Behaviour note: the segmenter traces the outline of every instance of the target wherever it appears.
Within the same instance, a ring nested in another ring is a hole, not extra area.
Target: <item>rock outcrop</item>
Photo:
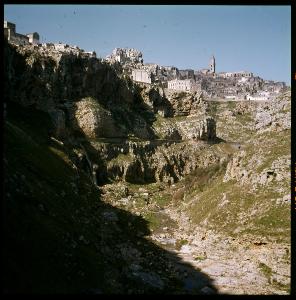
[[[7,171],[6,186],[8,221],[6,225],[10,246],[5,250],[10,273],[11,291],[23,279],[29,291],[35,280],[34,289],[39,289],[39,279],[45,290],[68,290],[78,292],[85,286],[94,293],[164,293],[172,291],[205,294],[217,292],[210,281],[201,281],[200,267],[214,277],[219,287],[227,293],[248,292],[265,293],[286,289],[289,283],[289,259],[288,236],[290,176],[290,95],[286,94],[273,101],[264,103],[206,102],[200,93],[169,92],[156,85],[135,84],[124,73],[119,63],[109,63],[67,48],[67,52],[40,46],[14,47],[5,43],[5,123],[8,134],[4,163]],[[187,266],[181,266],[178,257],[168,258],[174,252],[195,267],[194,272]],[[35,261],[37,267],[27,279],[23,276]],[[45,262],[46,277],[38,276]],[[132,65],[140,63],[130,52]],[[114,53],[114,60],[120,59],[121,51]],[[54,133],[49,129],[49,115]],[[152,241],[163,244],[159,249]],[[23,257],[28,258],[28,263],[24,265]],[[173,251],[163,253],[165,247]],[[184,288],[178,285],[180,280],[184,283]],[[103,280],[97,287],[98,278]]]
[[[290,145],[290,128],[291,114],[290,109],[291,102],[290,97],[290,93],[286,93],[272,101],[259,104],[257,108],[253,111],[255,116],[255,123],[254,128],[256,131],[251,141],[253,145],[246,146],[246,150],[243,150],[236,153],[228,165],[223,181],[235,180],[241,184],[249,184],[254,191],[263,186],[269,186],[277,181],[279,186],[288,182],[290,175],[290,156],[287,152]],[[278,134],[273,134],[274,130]]]
[[[162,182],[173,183],[180,180],[197,168],[205,168],[213,164],[221,162],[221,154],[217,155],[208,149],[207,144],[201,141],[169,142],[161,141],[133,142],[124,141],[114,144],[99,142],[95,142],[91,143],[93,149],[92,158],[94,160],[105,161],[106,168],[101,167],[97,172],[105,172],[104,177],[110,180],[120,181],[122,180],[133,183]]]
[[[203,94],[200,92],[183,92],[171,91],[166,89],[165,94],[172,107],[173,112],[174,116],[186,116],[194,114],[201,115],[206,114],[208,111],[208,106],[207,102],[205,102],[203,98]]]
[[[100,105],[99,102],[94,99],[89,97],[74,103],[74,107],[70,111],[70,116],[72,116],[72,127],[77,130],[81,129],[84,134],[87,138],[112,137],[120,137],[124,136],[123,132],[116,125],[111,112]]]
[[[211,117],[209,116],[205,116],[204,119],[194,119],[183,121],[178,124],[178,128],[180,129],[181,135],[185,138],[183,139],[202,140],[215,140],[216,136],[216,124],[215,120]]]
[[[255,126],[256,130],[265,131],[280,131],[291,128],[291,92],[286,92],[269,102],[265,102],[259,106],[256,112],[255,121]]]

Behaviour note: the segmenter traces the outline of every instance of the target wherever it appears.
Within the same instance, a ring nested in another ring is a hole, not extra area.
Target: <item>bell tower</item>
[[[213,54],[210,60],[209,67],[210,73],[215,73],[215,69],[216,65],[215,60],[215,56],[214,58]]]

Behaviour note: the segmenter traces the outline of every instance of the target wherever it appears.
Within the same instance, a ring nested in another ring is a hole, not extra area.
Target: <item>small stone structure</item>
[[[134,81],[139,82],[147,83],[151,84],[153,81],[153,77],[151,73],[145,70],[139,69],[134,69],[133,68],[131,77]]]
[[[228,77],[235,78],[239,78],[244,77],[248,78],[253,77],[253,73],[252,72],[244,71],[240,71],[238,72],[226,72],[222,74],[224,75],[221,75],[226,77],[224,78],[230,78]]]
[[[106,57],[106,60],[112,62],[116,62],[123,63],[123,64],[128,62],[132,63],[136,63],[143,62],[142,55],[143,54],[139,51],[133,48],[115,48],[112,52],[112,54]]]
[[[38,44],[39,44],[39,34],[36,32],[25,35],[17,33],[16,32],[16,25],[13,23],[6,21],[4,21],[4,37],[7,38],[8,41],[18,45]]]
[[[179,70],[178,75],[179,78],[177,79],[194,79],[194,70],[190,69],[185,69],[187,70]]]
[[[181,80],[176,79],[174,80],[168,81],[168,89],[183,91],[198,91],[199,89],[199,85],[193,79],[189,79]]]

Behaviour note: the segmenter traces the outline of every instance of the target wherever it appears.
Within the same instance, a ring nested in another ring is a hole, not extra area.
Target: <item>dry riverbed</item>
[[[182,209],[182,205],[178,207],[171,203],[163,206],[159,206],[144,200],[142,202],[143,206],[139,206],[139,200],[135,201],[132,196],[125,201],[112,201],[112,204],[129,210],[149,220],[151,233],[147,238],[179,259],[174,262],[177,277],[181,279],[184,285],[184,293],[211,294],[271,294],[284,295],[289,294],[290,274],[290,265],[289,256],[290,246],[286,244],[267,241],[263,238],[259,240],[249,237],[236,238],[224,236],[212,230],[208,230],[193,223]],[[200,274],[205,274],[213,280],[213,285],[209,287]],[[109,189],[113,189],[115,185],[109,185]],[[141,192],[145,188],[139,188]],[[148,194],[143,192],[144,196]]]

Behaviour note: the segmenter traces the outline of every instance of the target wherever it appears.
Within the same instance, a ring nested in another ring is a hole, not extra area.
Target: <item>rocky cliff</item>
[[[128,150],[127,152],[113,151],[114,155],[111,159],[100,152],[93,156],[95,160],[103,161],[105,175],[100,176],[112,179],[117,178],[141,182],[155,180],[179,180],[186,172],[186,164],[193,164],[183,152],[172,154],[164,154],[163,147],[158,146],[166,143],[147,142],[154,156],[150,157],[145,146],[139,140],[155,140],[159,139],[180,141],[189,140],[216,140],[216,127],[215,120],[207,114],[207,104],[202,99],[201,95],[188,93],[177,93],[167,96],[160,87],[135,85],[131,80],[107,63],[93,57],[86,57],[75,54],[59,52],[34,46],[20,46],[15,48],[6,43],[5,48],[6,63],[5,67],[7,76],[6,96],[8,100],[17,102],[24,106],[31,106],[50,114],[53,126],[53,133],[56,137],[75,144],[79,143],[83,140],[100,142],[100,138],[109,138],[109,145],[114,148],[112,139],[120,138],[128,140],[132,138],[141,139],[133,142],[137,148],[141,148],[141,154],[134,155],[133,151]],[[166,122],[167,118],[181,115],[196,115],[190,122]],[[158,165],[159,158],[163,156],[163,163]]]

